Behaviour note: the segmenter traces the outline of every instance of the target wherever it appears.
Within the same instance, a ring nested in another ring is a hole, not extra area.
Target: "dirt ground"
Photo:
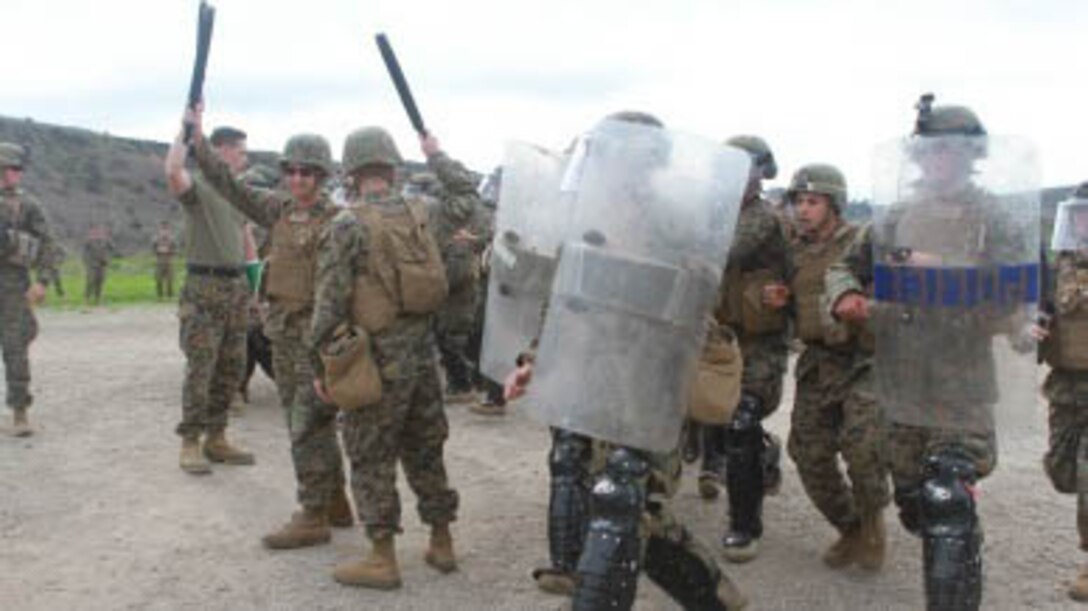
[[[447,450],[449,472],[462,497],[462,509],[454,531],[462,569],[449,577],[437,574],[421,560],[427,536],[414,511],[414,498],[402,485],[406,533],[397,541],[405,586],[399,592],[383,593],[339,587],[330,576],[335,564],[365,551],[361,530],[337,531],[331,545],[274,554],[260,547],[259,536],[283,522],[294,508],[294,488],[284,424],[273,385],[258,373],[252,387],[252,407],[231,425],[232,438],[258,454],[255,467],[218,467],[211,477],[186,476],[177,467],[178,438],[172,432],[178,418],[182,364],[172,307],[93,312],[45,312],[42,335],[32,350],[37,436],[24,440],[0,434],[0,608],[7,610],[102,609],[557,609],[563,601],[537,592],[528,572],[546,560],[545,515],[547,496],[547,430],[518,409],[502,419],[475,416],[462,407],[449,407],[452,435]],[[1053,492],[1039,465],[1045,442],[1045,411],[1042,405],[1024,407],[1002,436],[1000,467],[983,485],[982,513],[987,532],[985,609],[1057,609],[1074,607],[1063,593],[1083,555],[1077,549],[1074,499]],[[835,536],[804,495],[793,467],[787,460],[783,490],[766,503],[763,554],[752,564],[724,567],[752,600],[752,609],[921,609],[920,543],[907,534],[889,510],[890,561],[877,576],[827,570],[818,558]],[[708,503],[697,498],[692,472],[674,503],[697,535],[716,548],[723,524],[724,500]],[[639,609],[675,609],[656,587],[642,579]],[[784,436],[788,422],[788,400],[771,420],[772,429]]]

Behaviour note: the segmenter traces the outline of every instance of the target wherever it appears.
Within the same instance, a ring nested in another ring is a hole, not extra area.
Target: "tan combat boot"
[[[255,458],[253,454],[239,449],[233,446],[227,441],[224,431],[208,431],[203,448],[203,453],[211,462],[233,465],[255,465]]]
[[[336,528],[348,528],[354,526],[354,519],[351,505],[350,504],[344,486],[340,485],[334,493],[329,503],[328,516],[329,526]]]
[[[327,510],[323,509],[318,511],[304,509],[292,515],[291,520],[277,531],[264,536],[261,541],[268,549],[294,549],[327,543],[332,539],[327,517]]]
[[[1079,574],[1071,584],[1068,591],[1070,598],[1079,602],[1088,602],[1088,565],[1080,569]]]
[[[572,596],[577,584],[576,576],[572,574],[564,572],[555,568],[550,567],[534,570],[532,574],[540,590],[546,593],[565,596]]]
[[[211,474],[211,466],[201,453],[200,446],[199,437],[195,435],[191,436],[183,437],[182,442],[180,456],[180,468],[188,474],[199,475]]]
[[[395,553],[394,537],[391,533],[372,539],[371,551],[362,561],[342,564],[336,567],[333,574],[336,581],[344,585],[386,590],[401,588],[401,581]]]
[[[840,538],[827,549],[822,558],[826,566],[835,569],[844,568],[856,561],[862,533],[862,525],[855,525],[847,530],[840,532]]]
[[[453,548],[452,536],[448,524],[434,524],[432,528],[429,547],[425,553],[425,562],[442,573],[449,573],[458,569]]]
[[[879,512],[862,520],[860,536],[856,551],[856,559],[860,568],[869,571],[878,571],[882,569],[885,560],[886,544],[886,539],[883,513]]]
[[[33,430],[30,426],[27,413],[27,409],[25,408],[15,408],[12,435],[16,437],[28,437],[33,434]]]
[[[710,473],[701,473],[698,477],[698,491],[701,498],[708,501],[717,499],[720,494],[719,478],[716,474]]]

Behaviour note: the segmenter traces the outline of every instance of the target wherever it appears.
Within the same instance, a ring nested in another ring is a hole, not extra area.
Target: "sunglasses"
[[[313,168],[304,166],[290,166],[283,168],[284,175],[289,176],[296,174],[304,178],[309,178],[317,175],[317,170]]]

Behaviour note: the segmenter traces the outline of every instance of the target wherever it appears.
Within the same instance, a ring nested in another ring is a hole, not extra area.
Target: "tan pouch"
[[[401,225],[389,227],[388,235],[397,257],[396,266],[403,309],[408,313],[425,314],[437,311],[447,298],[449,289],[445,270],[438,247],[433,237],[423,228],[420,214],[412,204],[407,205],[413,221],[411,228]]]
[[[692,388],[689,410],[689,417],[702,424],[723,425],[731,422],[741,394],[741,380],[743,368],[743,360],[736,338],[727,328],[711,322]]]
[[[341,409],[349,411],[376,404],[382,399],[382,381],[373,354],[369,335],[360,327],[348,328],[345,324],[336,330],[332,342],[322,349],[320,355],[325,371],[325,387],[334,404]]]
[[[1061,316],[1054,317],[1052,327],[1048,350],[1044,352],[1049,364],[1056,367],[1078,371],[1088,371],[1088,316],[1079,312],[1078,315],[1065,317]]]
[[[398,309],[393,299],[381,280],[368,273],[358,275],[355,281],[352,305],[352,320],[371,335],[378,334],[387,328],[397,317]]]
[[[749,335],[759,335],[783,331],[786,325],[784,312],[771,309],[763,305],[763,287],[782,282],[771,270],[756,270],[742,275],[741,283],[742,287],[741,320],[741,325],[745,333]]]

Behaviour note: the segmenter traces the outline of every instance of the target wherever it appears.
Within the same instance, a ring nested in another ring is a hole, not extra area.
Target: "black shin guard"
[[[701,472],[717,474],[721,478],[725,469],[725,452],[727,429],[727,425],[702,425],[703,432],[702,439],[702,459]]]
[[[563,430],[556,430],[553,434],[553,447],[549,459],[551,479],[548,520],[549,549],[552,568],[562,573],[571,574],[575,572],[585,536],[589,505],[588,466],[591,452],[590,441],[581,435]]]
[[[763,454],[765,450],[763,429],[761,423],[762,411],[759,400],[752,395],[744,394],[733,420],[725,432],[726,486],[729,497],[729,509],[732,534],[742,535],[757,540],[762,534],[761,513],[765,487]]]
[[[921,530],[923,539],[925,584],[928,609],[946,611],[971,611],[979,609],[981,600],[982,582],[981,535],[974,498],[969,487],[977,480],[972,460],[952,447],[926,459],[923,472],[926,478],[921,491]]]
[[[633,605],[640,568],[640,552],[639,525],[645,501],[644,481],[649,465],[638,450],[620,448],[613,451],[601,476],[597,480],[591,492],[591,516],[583,552],[578,564],[578,581],[573,598],[573,611],[626,610]]]
[[[647,544],[644,563],[647,576],[659,586],[684,609],[690,611],[727,611],[727,606],[717,597],[717,589],[721,576],[715,567],[709,567],[680,543],[663,537],[654,536],[650,538]],[[690,538],[690,534],[685,528],[682,533],[683,537]]]

